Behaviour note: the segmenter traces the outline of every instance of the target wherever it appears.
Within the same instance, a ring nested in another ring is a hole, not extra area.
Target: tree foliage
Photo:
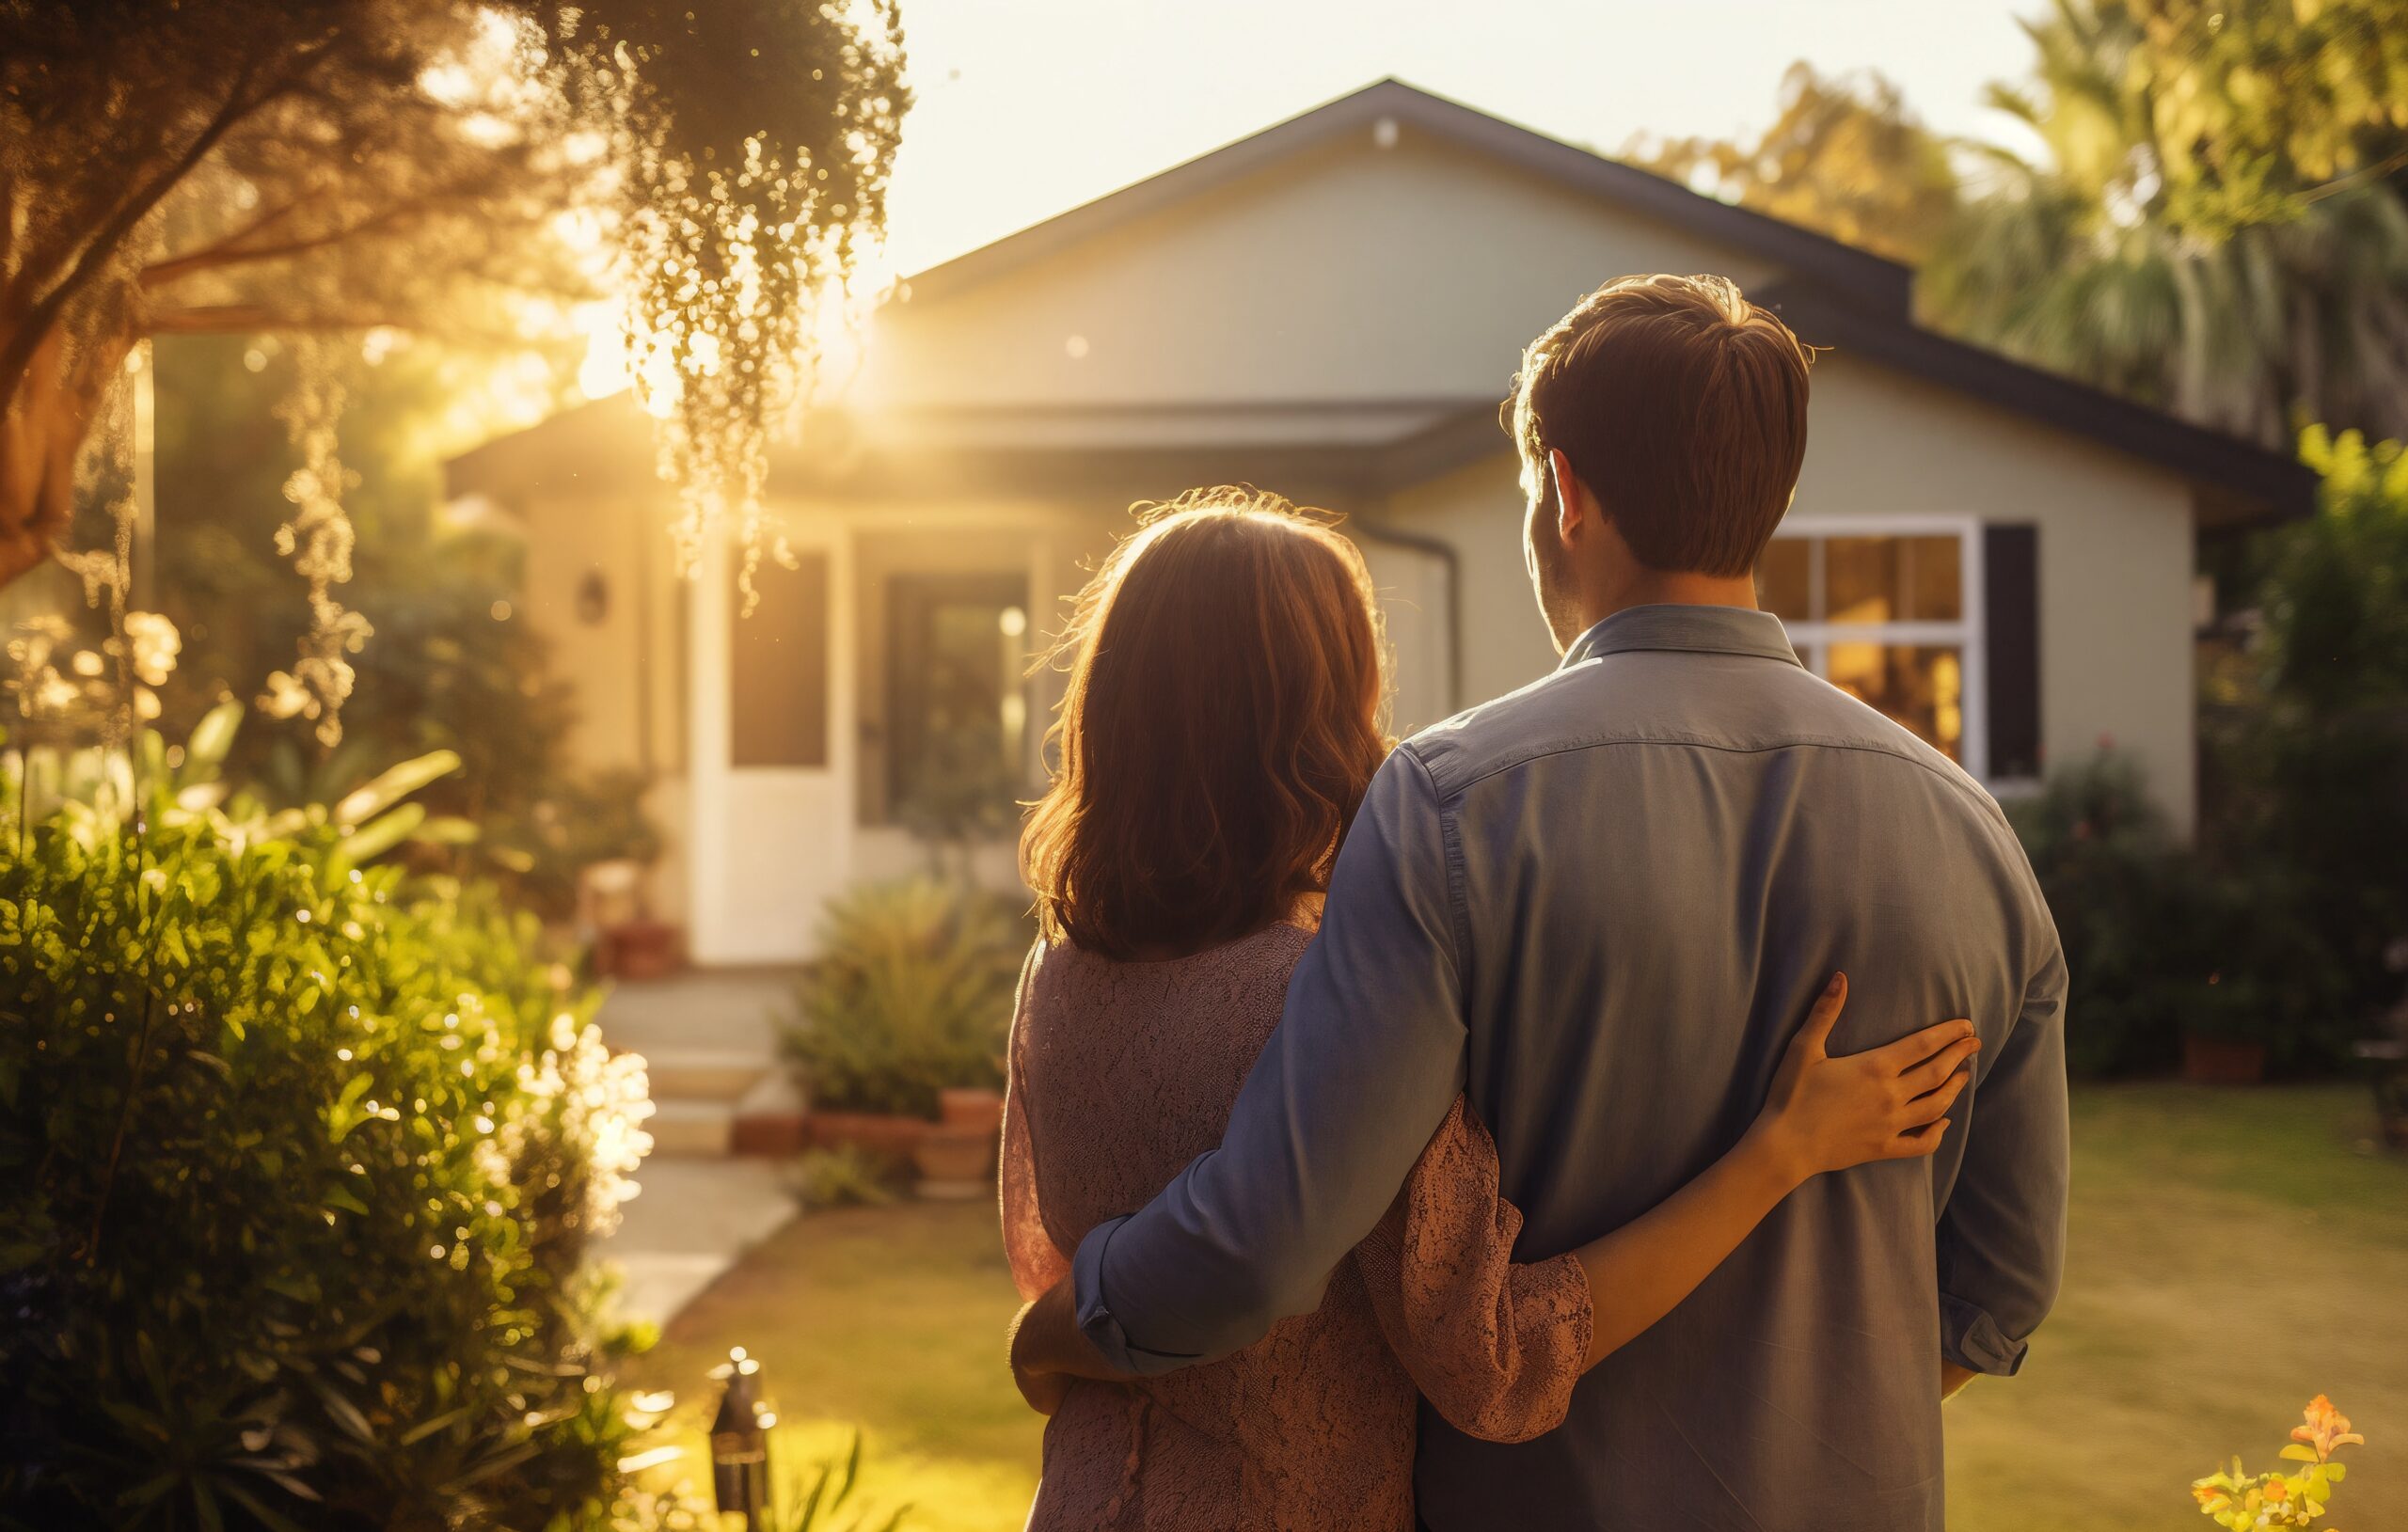
[[[1632,163],[1729,200],[1910,264],[1928,257],[1956,212],[1959,192],[1946,140],[1929,131],[1909,111],[1898,87],[1877,71],[1828,78],[1801,60],[1783,74],[1775,124],[1751,145],[1698,137],[1633,145],[1625,153]]]
[[[1989,191],[1971,199],[1923,276],[1922,301],[1938,323],[1986,344],[2269,446],[2288,447],[2303,417],[2393,436],[2408,431],[2408,214],[2392,176],[2408,143],[2408,76],[2395,66],[2408,8],[2396,0],[2325,6],[2309,25],[2293,24],[2294,0],[2239,0],[2213,8],[2147,0],[2059,0],[2047,20],[2026,24],[2037,58],[2028,84],[1993,87],[1991,103],[2024,122],[2047,148],[2036,163],[1988,148]]]
[[[2268,446],[2288,448],[2304,418],[2393,437],[2408,434],[2408,213],[2400,196],[2408,162],[2408,4],[2400,0],[2058,0],[2024,28],[2035,49],[2028,75],[1989,88],[1988,103],[2021,123],[2043,149],[2038,156],[1929,134],[1881,77],[1827,79],[1801,63],[1785,75],[1777,122],[1753,142],[1689,140],[1633,150],[1640,163],[1722,197],[1919,266],[1918,310],[1934,326]]]
[[[523,322],[526,297],[576,284],[578,235],[618,259],[600,277],[626,291],[646,387],[694,506],[752,513],[762,442],[809,371],[815,306],[883,224],[885,185],[906,101],[895,0],[767,0],[740,7],[638,0],[0,0],[0,584],[39,562],[70,522],[79,455],[134,345],[146,336],[405,326],[508,327]],[[289,711],[334,706],[361,633],[325,608],[347,559],[327,398],[295,406],[293,434],[309,450],[285,493],[294,507],[287,537],[321,607],[316,640],[277,695]]]
[[[572,912],[578,871],[598,859],[650,856],[658,840],[637,808],[645,782],[636,771],[579,771],[568,745],[578,708],[572,689],[550,670],[550,645],[522,610],[524,543],[501,513],[459,517],[438,508],[443,415],[484,372],[484,358],[403,338],[332,374],[347,393],[344,457],[359,477],[345,505],[357,537],[358,607],[377,636],[359,655],[340,746],[320,748],[305,719],[254,719],[236,739],[226,772],[278,807],[338,799],[390,760],[449,750],[463,765],[418,795],[446,836],[442,846],[418,845],[414,861],[495,880],[520,905],[555,919]],[[162,731],[179,736],[226,696],[248,697],[303,638],[309,623],[272,549],[280,484],[299,465],[271,410],[296,388],[300,362],[274,339],[188,338],[157,346],[159,522],[153,545],[154,603],[182,637],[175,669],[156,688]]]

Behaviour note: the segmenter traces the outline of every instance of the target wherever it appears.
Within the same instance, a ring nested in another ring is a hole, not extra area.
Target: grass
[[[2347,1453],[2353,1473],[2335,1506],[2338,1525],[2358,1530],[2408,1524],[2408,1161],[2372,1151],[2372,1114],[2364,1091],[2337,1086],[2222,1091],[2156,1084],[2084,1089],[2075,1101],[2076,1181],[2067,1291],[2017,1380],[1978,1382],[1948,1410],[1952,1532],[2151,1532],[2207,1527],[2187,1496],[2188,1482],[2235,1452],[2268,1467],[2307,1398],[2327,1392],[2371,1440]],[[687,1430],[699,1431],[704,1372],[735,1343],[761,1357],[786,1419],[777,1449],[788,1463],[842,1451],[856,1422],[865,1437],[862,1497],[884,1510],[910,1501],[914,1532],[1011,1532],[1022,1524],[1036,1478],[1040,1423],[1022,1409],[1001,1365],[1002,1333],[1016,1303],[997,1245],[992,1208],[983,1204],[911,1204],[814,1214],[766,1243],[681,1315],[644,1363],[644,1382],[688,1395]]]
[[[758,1357],[782,1422],[772,1449],[783,1473],[844,1452],[857,1424],[863,1435],[863,1468],[857,1499],[883,1513],[909,1503],[908,1532],[1018,1532],[1036,1489],[1042,1423],[1021,1400],[1004,1366],[1005,1332],[1019,1303],[1002,1255],[995,1208],[980,1203],[921,1202],[812,1212],[763,1243],[675,1319],[642,1363],[638,1383],[677,1392],[682,1401],[677,1418],[694,1459],[714,1393],[705,1375],[736,1344]]]
[[[2357,1529],[2408,1525],[2408,1161],[2374,1151],[2372,1107],[2366,1091],[2337,1086],[2227,1092],[2153,1084],[2084,1090],[2075,1097],[2076,1184],[2065,1293],[2018,1379],[1977,1382],[1949,1409],[1950,1525],[1957,1532],[2138,1532],[2210,1525],[2189,1504],[2187,1482],[2238,1451],[2250,1468],[2272,1467],[2302,1404],[2325,1392],[2370,1440],[2344,1452],[2353,1473],[2334,1505],[2337,1524]]]

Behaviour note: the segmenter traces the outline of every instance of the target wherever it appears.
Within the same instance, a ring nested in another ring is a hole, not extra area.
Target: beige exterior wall
[[[1879,366],[1830,354],[1816,367],[1808,458],[1790,516],[1799,527],[1816,516],[1952,515],[2038,526],[2041,734],[2050,762],[2079,760],[2108,741],[2138,757],[2163,806],[2186,829],[2195,819],[2193,538],[2190,488],[2174,475]],[[1451,541],[1459,549],[1465,612],[1464,671],[1466,706],[1543,675],[1556,659],[1530,593],[1520,544],[1522,503],[1511,452],[1395,495],[1382,516],[1386,524]]]
[[[571,760],[585,769],[626,768],[649,771],[655,781],[645,810],[665,833],[665,852],[649,876],[645,893],[657,913],[673,914],[687,906],[685,818],[686,658],[677,625],[689,593],[677,573],[666,508],[639,496],[598,495],[589,499],[544,496],[518,509],[528,536],[518,615],[547,640],[550,671],[574,687],[577,716],[568,742]],[[589,576],[599,576],[606,597],[598,621],[580,609],[578,595]]]
[[[1460,598],[1463,606],[1460,709],[1507,693],[1549,672],[1559,658],[1537,607],[1525,563],[1522,541],[1524,508],[1516,460],[1501,447],[1497,455],[1393,495],[1382,514],[1383,523],[1447,542],[1456,547]]]
[[[2188,485],[2169,472],[1887,369],[1833,354],[1816,367],[1808,458],[1791,515],[1956,513],[2038,527],[2041,729],[2047,765],[2081,760],[2109,741],[2138,758],[2162,805],[2186,830],[2196,814],[2193,498]]]
[[[1392,150],[1365,139],[1302,155],[934,302],[907,302],[885,310],[874,330],[862,392],[863,403],[1102,403],[1459,398],[1501,394],[1523,344],[1604,279],[1630,272],[1723,270],[1745,283],[1766,275],[1759,266],[1686,234],[1448,145],[1417,138],[1409,129]]]

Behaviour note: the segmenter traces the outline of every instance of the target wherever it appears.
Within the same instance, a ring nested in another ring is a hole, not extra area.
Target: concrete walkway
[[[798,1206],[780,1182],[784,1167],[768,1161],[654,1156],[647,1159],[637,1177],[642,1192],[623,1208],[621,1227],[596,1246],[592,1258],[617,1266],[623,1279],[616,1308],[623,1316],[665,1324],[748,1251],[797,1216]]]
[[[778,1027],[793,1014],[797,971],[778,967],[692,971],[658,980],[613,983],[596,1017],[605,1037],[613,1049],[629,1049],[647,1054],[680,1050],[749,1052],[767,1063],[775,1057]]]
[[[635,1176],[642,1192],[623,1208],[621,1227],[595,1247],[593,1258],[617,1266],[623,1277],[618,1307],[624,1316],[665,1323],[747,1252],[796,1216],[797,1206],[782,1183],[783,1167],[774,1161],[728,1157],[727,1129],[737,1098],[758,1082],[783,1080],[776,1054],[776,1034],[792,1005],[794,975],[787,970],[693,971],[659,981],[615,986],[596,1018],[610,1048],[642,1053],[649,1063],[657,1114],[649,1125],[657,1145]]]

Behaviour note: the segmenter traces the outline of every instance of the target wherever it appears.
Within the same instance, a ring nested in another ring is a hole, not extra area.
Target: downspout
[[[1364,515],[1350,513],[1346,519],[1347,529],[1370,540],[1427,554],[1439,561],[1443,569],[1443,584],[1447,608],[1446,636],[1448,650],[1448,715],[1463,708],[1463,613],[1461,571],[1458,551],[1451,543],[1428,535],[1399,530]]]

